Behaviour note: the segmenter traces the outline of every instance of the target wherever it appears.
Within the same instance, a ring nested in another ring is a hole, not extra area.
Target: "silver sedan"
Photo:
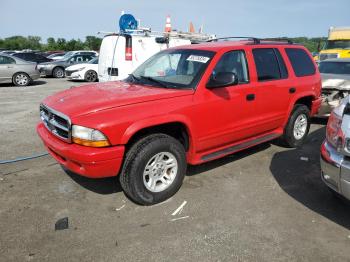
[[[36,63],[28,62],[21,59],[4,54],[0,54],[0,83],[12,83],[18,86],[26,86],[30,84],[34,80],[39,78],[40,76]]]

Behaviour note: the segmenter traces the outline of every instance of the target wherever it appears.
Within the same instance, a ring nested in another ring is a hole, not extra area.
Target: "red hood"
[[[160,88],[149,86],[131,84],[124,82],[108,82],[104,83],[90,84],[72,88],[55,94],[46,98],[43,102],[46,105],[70,117],[83,115],[107,109],[145,102],[193,94],[194,90],[184,90]]]

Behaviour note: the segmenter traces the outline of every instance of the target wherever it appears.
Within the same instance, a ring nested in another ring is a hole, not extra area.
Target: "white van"
[[[191,40],[178,37],[169,37],[149,35],[142,33],[120,33],[116,34],[109,34],[104,37],[100,49],[98,69],[98,77],[100,82],[113,81],[125,79],[133,70],[150,57],[160,51],[168,48],[183,45],[187,45],[191,44]]]

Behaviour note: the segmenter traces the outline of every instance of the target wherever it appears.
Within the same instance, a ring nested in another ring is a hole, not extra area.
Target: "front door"
[[[255,88],[251,82],[250,84],[248,65],[245,52],[240,50],[235,50],[223,54],[212,72],[212,77],[221,72],[231,72],[235,74],[238,79],[238,84],[224,87],[220,87],[213,89],[207,89],[203,92],[195,96],[194,100],[201,101],[194,106],[196,115],[193,118],[195,122],[196,133],[199,139],[196,147],[198,153],[227,146],[227,145],[241,141],[255,135],[254,127],[255,123],[255,99],[254,92]]]

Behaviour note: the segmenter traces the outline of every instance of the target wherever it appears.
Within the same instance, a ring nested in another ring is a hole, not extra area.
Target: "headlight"
[[[76,125],[72,125],[72,140],[74,143],[86,146],[97,147],[103,147],[110,146],[110,144],[106,136],[101,132],[97,130],[81,126]]]
[[[77,71],[80,71],[85,69],[85,67],[80,67],[82,68],[78,68]]]
[[[337,149],[337,151],[341,151],[344,145],[344,134],[341,128],[342,122],[342,117],[341,117],[333,111],[330,116],[327,124],[326,133],[326,137],[327,141]]]

